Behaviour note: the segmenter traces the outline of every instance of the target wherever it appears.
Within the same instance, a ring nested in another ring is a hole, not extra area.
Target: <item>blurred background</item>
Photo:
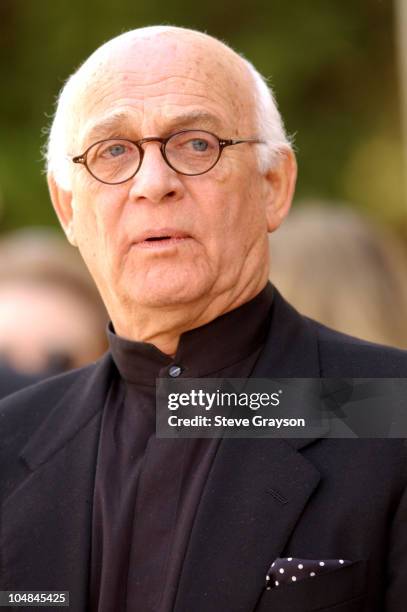
[[[387,243],[398,242],[398,284],[407,278],[403,249],[407,243],[407,204],[405,171],[406,157],[403,136],[407,131],[404,115],[407,110],[405,48],[406,0],[296,0],[206,1],[198,4],[185,0],[148,0],[143,1],[125,0],[115,3],[97,0],[41,0],[0,0],[0,69],[2,88],[0,99],[0,238],[10,231],[29,226],[57,228],[57,222],[48,198],[41,154],[57,94],[67,77],[100,44],[125,30],[158,23],[171,24],[200,29],[220,38],[245,55],[271,81],[289,134],[294,135],[299,168],[298,185],[294,211],[301,211],[318,203],[318,216],[352,210],[358,223],[366,222],[375,234],[385,232]],[[303,274],[299,266],[288,262],[275,244],[275,269],[285,296],[295,303],[297,282],[291,280],[284,285],[284,278]],[[349,326],[343,330],[375,340],[374,330]],[[405,328],[402,333],[393,333],[386,342],[407,346]],[[379,277],[371,286],[370,303],[378,302],[381,282]],[[327,291],[343,291],[332,270]],[[307,311],[306,300],[300,304],[302,311],[322,319],[324,309]],[[321,245],[316,257],[324,258],[325,249],[333,248],[332,244]],[[327,322],[341,328],[340,314]],[[385,305],[380,305],[384,318],[391,316]],[[359,240],[352,232],[342,231],[352,241]],[[288,236],[285,242],[293,245],[297,238]],[[352,308],[363,310],[363,305],[358,302]],[[375,258],[371,266],[382,269]],[[307,287],[311,287],[312,277],[310,273]],[[305,228],[299,235],[311,233]]]

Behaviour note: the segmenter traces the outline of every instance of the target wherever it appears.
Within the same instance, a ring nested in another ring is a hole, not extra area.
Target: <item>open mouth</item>
[[[149,231],[139,237],[136,243],[136,246],[144,248],[156,249],[175,246],[191,238],[191,236],[183,232],[177,231],[169,232],[165,231],[157,231],[157,235]]]

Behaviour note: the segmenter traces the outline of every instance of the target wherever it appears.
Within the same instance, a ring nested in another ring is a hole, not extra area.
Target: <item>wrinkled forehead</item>
[[[219,124],[236,133],[254,131],[254,106],[252,78],[244,61],[230,49],[215,39],[198,33],[188,33],[181,35],[163,34],[116,42],[102,52],[90,58],[89,65],[85,68],[87,73],[78,95],[77,114],[82,134],[102,116],[121,110],[148,118],[153,115],[164,118],[193,109],[199,115],[199,110],[206,111],[219,119]]]

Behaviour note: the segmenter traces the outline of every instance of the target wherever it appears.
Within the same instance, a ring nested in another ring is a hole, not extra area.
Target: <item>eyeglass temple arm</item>
[[[253,138],[251,139],[227,139],[229,140],[222,139],[219,141],[221,146],[226,147],[224,146],[229,146],[238,144],[243,143],[254,143],[265,144],[265,141]]]

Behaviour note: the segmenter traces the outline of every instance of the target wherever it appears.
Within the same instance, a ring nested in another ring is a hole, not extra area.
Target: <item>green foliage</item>
[[[184,0],[152,0],[140,2],[121,0],[117,3],[91,0],[0,0],[0,68],[2,91],[0,98],[0,133],[2,145],[0,156],[0,221],[2,230],[27,224],[56,224],[49,202],[41,164],[40,149],[44,142],[43,128],[48,124],[57,93],[68,75],[101,43],[125,30],[156,23],[168,23],[201,29],[226,41],[252,61],[271,81],[289,132],[295,133],[299,167],[298,198],[314,197],[343,201],[370,211],[381,220],[396,224],[404,217],[398,88],[392,2],[376,0],[290,0],[263,0],[224,2],[209,0],[199,4]]]

